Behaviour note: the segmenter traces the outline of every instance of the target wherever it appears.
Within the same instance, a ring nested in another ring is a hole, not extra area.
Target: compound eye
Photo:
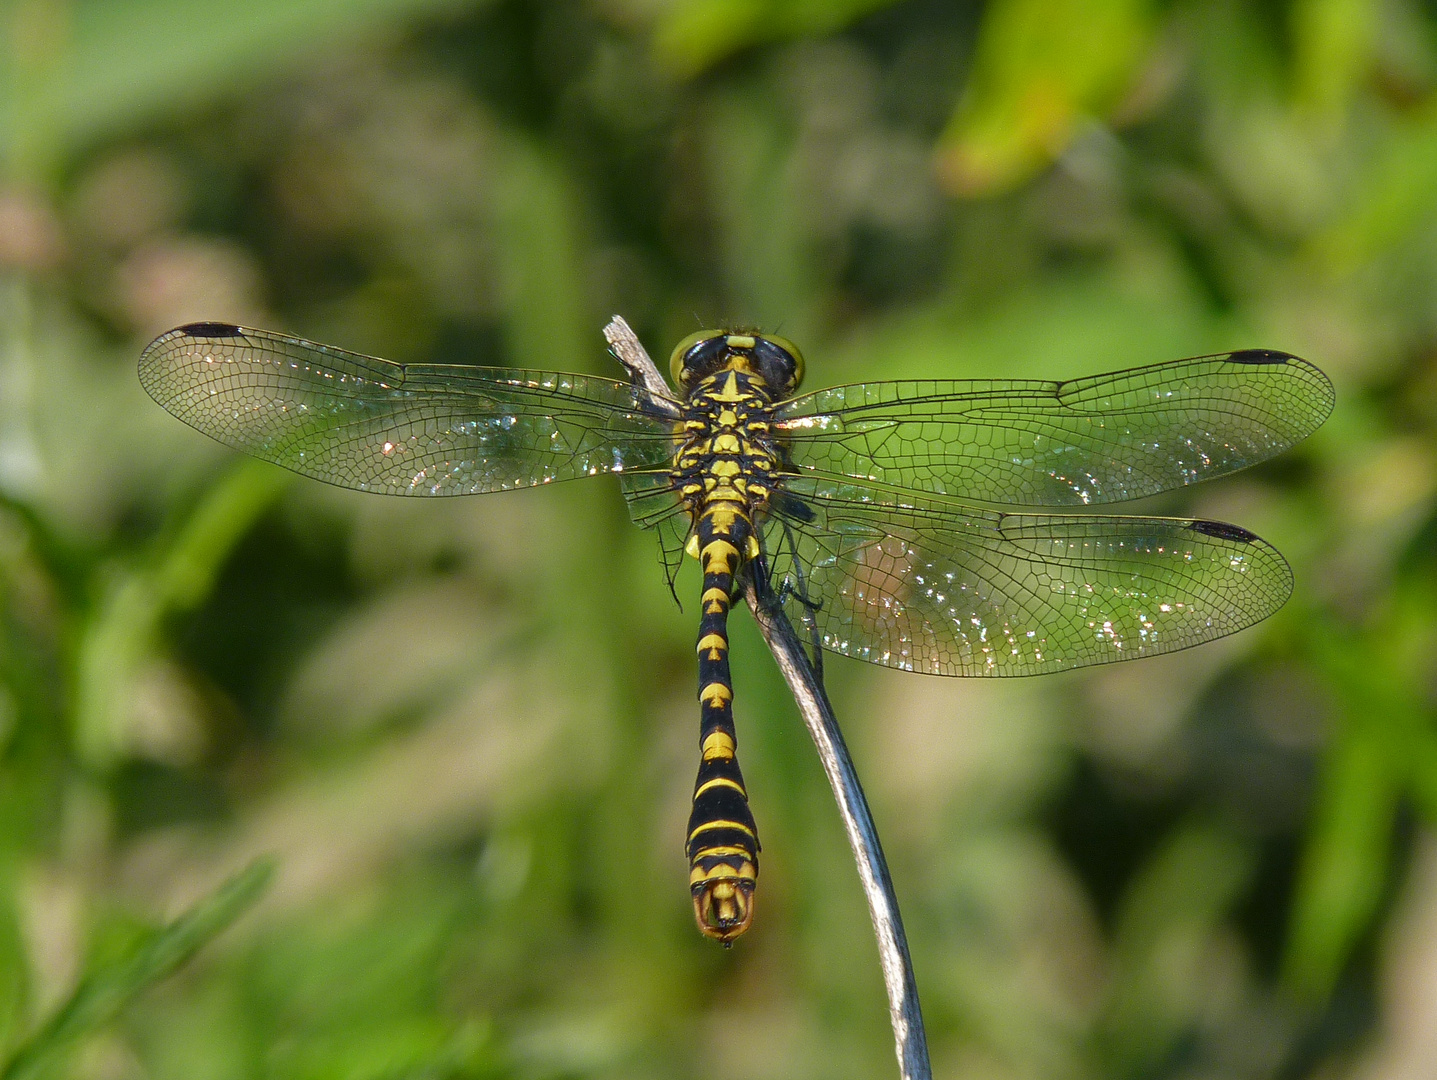
[[[783,388],[786,392],[791,392],[797,388],[804,377],[805,365],[803,355],[796,345],[787,339],[773,334],[764,334],[764,340],[784,351],[792,361],[792,375],[788,385]]]
[[[689,335],[680,341],[671,354],[670,369],[674,385],[680,387],[686,386],[688,381],[686,376],[691,366],[688,362],[691,353],[706,342],[716,339],[721,340],[725,336],[723,331],[709,330],[701,330]]]

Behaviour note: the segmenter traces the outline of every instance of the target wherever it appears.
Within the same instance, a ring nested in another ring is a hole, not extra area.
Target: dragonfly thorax
[[[738,363],[703,378],[691,391],[686,402],[685,418],[678,426],[678,445],[673,464],[675,485],[691,512],[696,526],[705,517],[733,540],[745,559],[773,492],[773,479],[781,467],[781,447],[772,434],[770,395],[765,381]]]

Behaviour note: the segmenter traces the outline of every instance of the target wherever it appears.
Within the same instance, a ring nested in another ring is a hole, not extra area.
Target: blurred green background
[[[146,1078],[869,1078],[896,1074],[875,948],[847,847],[813,751],[746,615],[734,619],[741,754],[766,847],[755,929],[727,953],[694,931],[681,844],[696,756],[694,617],[673,605],[650,536],[633,529],[612,479],[464,500],[389,500],[338,491],[233,457],[154,407],[135,382],[138,350],[156,332],[196,318],[248,322],[395,359],[521,365],[617,375],[599,328],[620,311],[661,358],[684,333],[725,320],[761,324],[804,345],[811,387],[878,378],[1072,376],[1246,345],[1296,351],[1331,373],[1340,405],[1319,435],[1273,464],[1142,508],[1235,520],[1275,542],[1295,566],[1298,591],[1281,615],[1232,639],[1167,658],[1009,684],[927,678],[831,659],[828,680],[884,833],[917,964],[937,1075],[946,1078],[1416,1078],[1437,1074],[1437,4],[1424,0],[991,0],[215,0],[0,0],[0,1063],[0,1077]],[[257,887],[219,883],[266,852],[278,867],[265,898],[167,978]]]

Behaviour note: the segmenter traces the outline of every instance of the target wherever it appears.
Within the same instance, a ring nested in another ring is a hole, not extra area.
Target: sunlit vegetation
[[[1293,601],[1266,624],[1197,651],[1081,673],[1004,683],[911,676],[832,658],[827,678],[882,828],[909,928],[938,1076],[1034,1080],[1422,1076],[1437,1063],[1437,180],[1437,12],[1416,0],[1296,0],[1272,3],[874,0],[3,0],[0,35],[0,1076],[140,1080],[570,1077],[837,1080],[895,1075],[886,1007],[857,877],[814,753],[746,615],[734,618],[735,710],[765,856],[755,929],[727,952],[694,932],[681,845],[697,737],[692,613],[676,608],[654,552],[608,479],[466,500],[391,500],[338,491],[229,454],[162,413],[138,388],[134,361],[154,333],[196,318],[252,323],[391,358],[617,373],[599,329],[619,311],[660,357],[691,330],[726,321],[763,326],[803,344],[810,386],[883,378],[1066,377],[1229,348],[1264,346],[1308,356],[1333,376],[1338,408],[1318,436],[1264,467],[1142,508],[1240,521],[1282,549],[1298,579]]]

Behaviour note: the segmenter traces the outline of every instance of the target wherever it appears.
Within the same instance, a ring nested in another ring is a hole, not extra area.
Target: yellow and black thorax
[[[670,363],[673,377],[685,394],[684,418],[677,424],[673,472],[674,487],[692,515],[693,527],[688,540],[688,553],[706,563],[703,550],[712,543],[714,555],[728,553],[733,575],[758,553],[757,530],[774,493],[774,483],[784,463],[783,443],[775,437],[770,419],[773,402],[789,397],[803,376],[803,361],[796,347],[784,339],[750,332],[702,331],[677,345]]]
[[[750,367],[742,353],[732,356],[723,368],[702,378],[688,393],[685,419],[680,423],[679,446],[674,458],[675,478],[681,497],[696,514],[711,513],[721,534],[734,526],[728,515],[733,514],[751,531],[756,522],[752,516],[764,513],[770,496],[773,476],[780,463],[781,449],[772,437],[769,413],[775,394],[764,378]],[[755,340],[747,335],[738,340]]]

